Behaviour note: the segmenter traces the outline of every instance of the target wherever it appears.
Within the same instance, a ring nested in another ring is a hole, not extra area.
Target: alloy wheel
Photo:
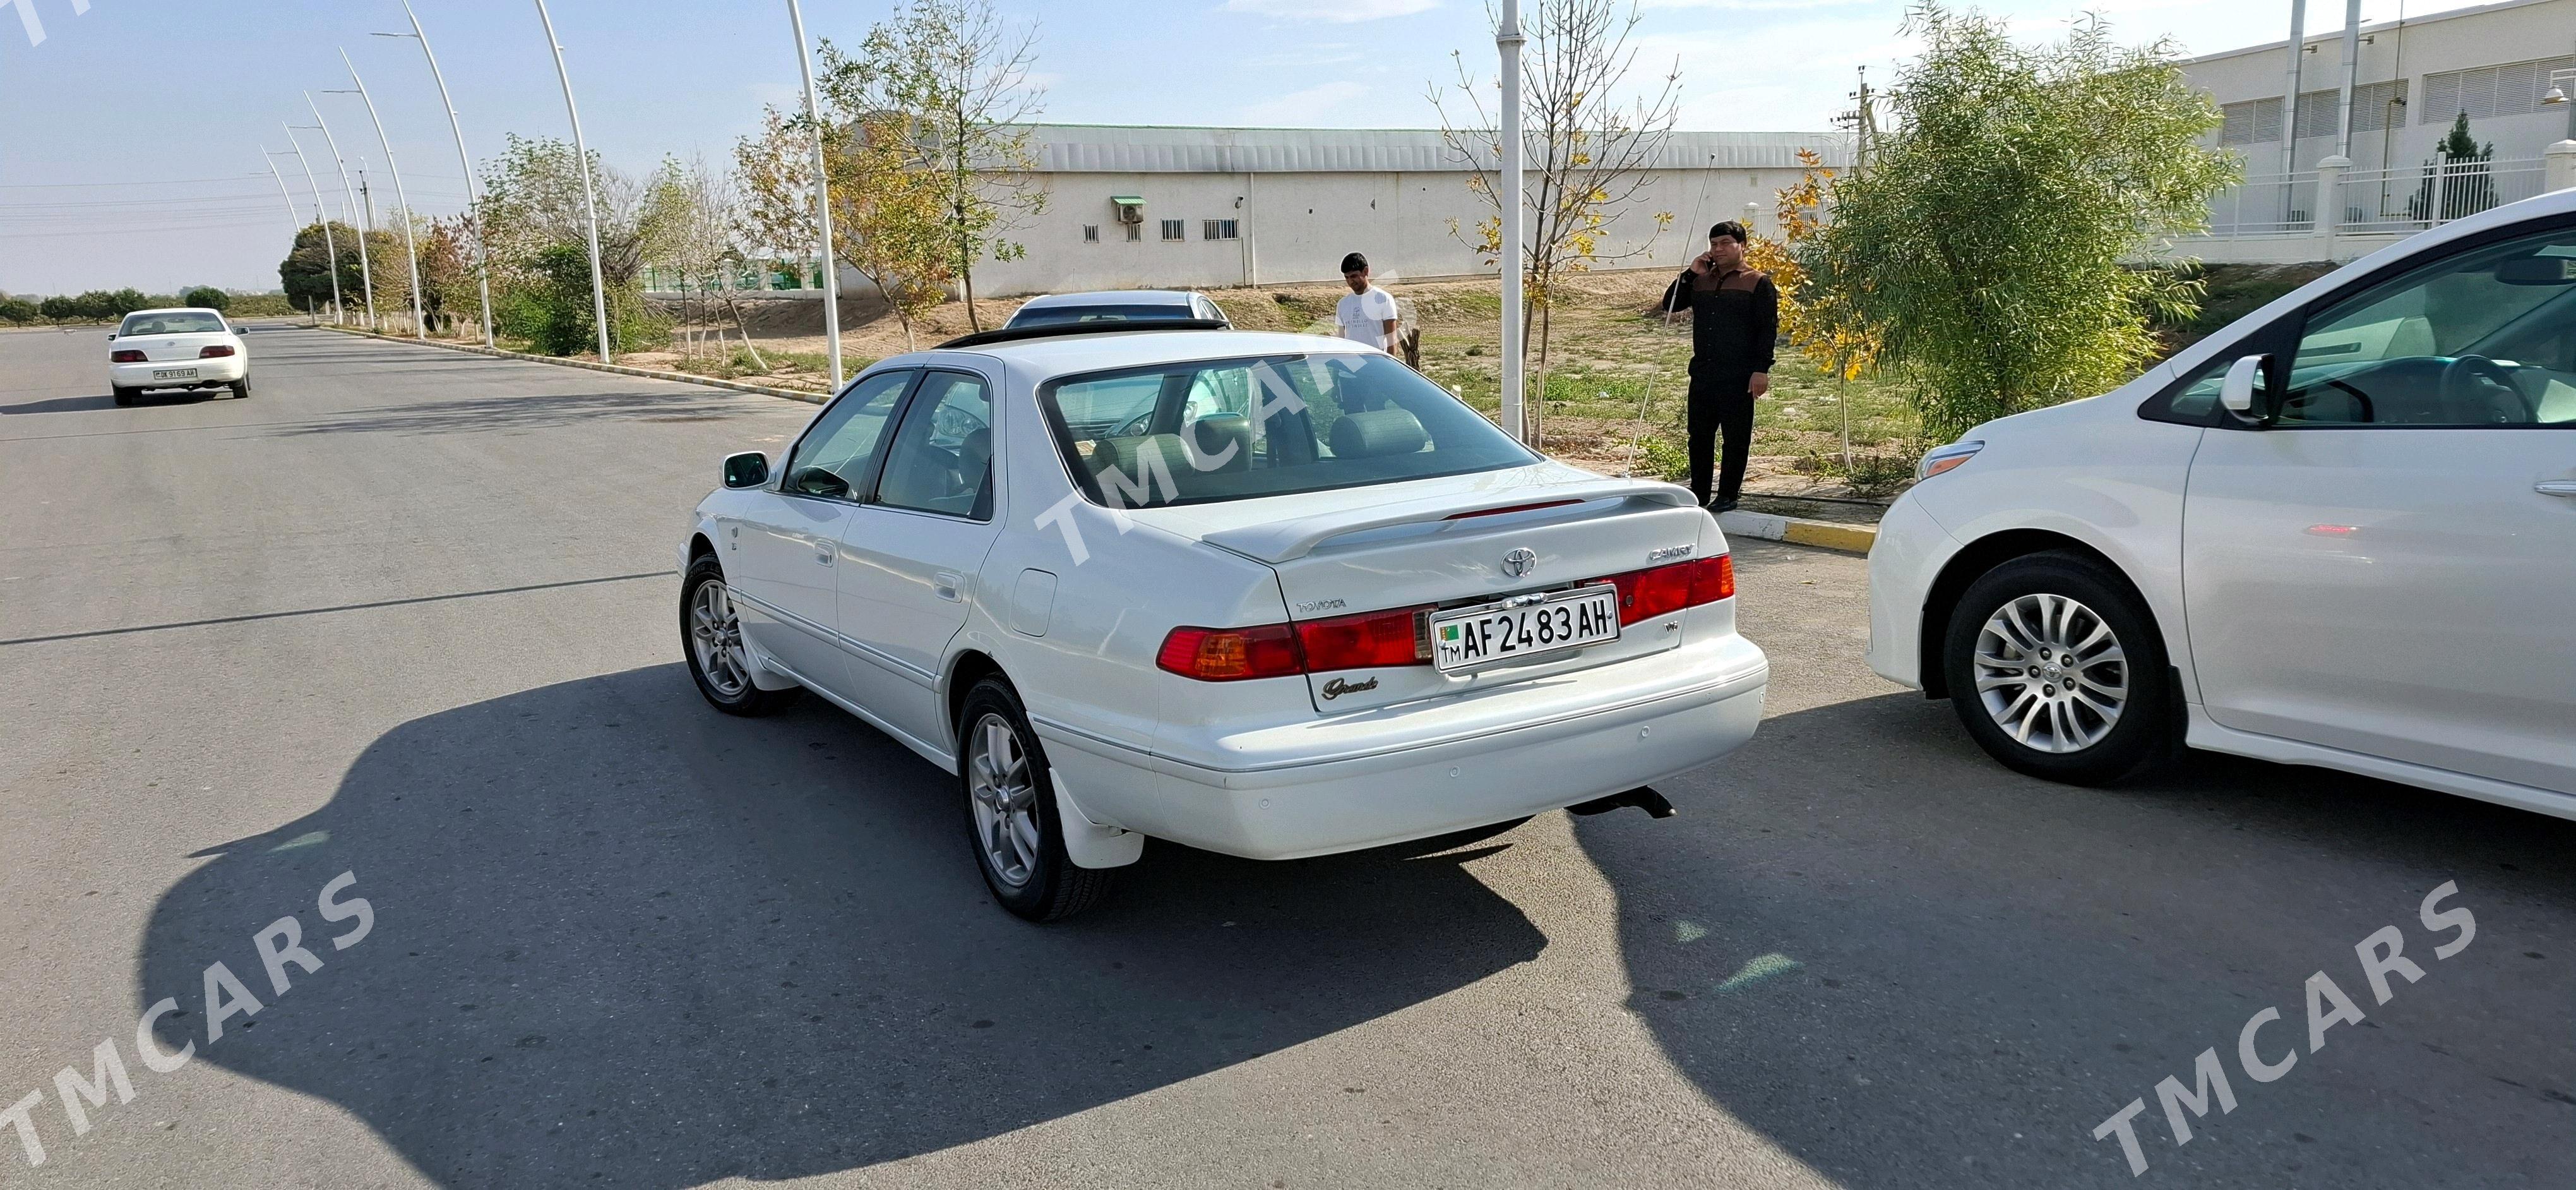
[[[749,660],[742,638],[740,619],[722,580],[710,579],[701,583],[692,595],[689,617],[690,644],[698,667],[708,684],[724,699],[740,697],[750,684]]]
[[[1003,715],[987,712],[976,723],[971,731],[968,752],[969,788],[978,839],[991,873],[1001,882],[1015,889],[1028,884],[1041,849],[1036,786],[1027,751],[1010,722]]]
[[[2097,612],[2072,597],[2034,592],[2011,599],[1995,610],[1978,633],[1972,662],[1976,696],[1995,724],[2021,745],[2047,754],[2078,753],[2103,741],[2117,723],[2130,698],[2130,667],[2118,636]]]

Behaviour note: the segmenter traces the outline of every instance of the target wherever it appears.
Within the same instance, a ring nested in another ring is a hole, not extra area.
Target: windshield
[[[1021,310],[1009,320],[1009,327],[1056,326],[1098,321],[1110,322],[1187,320],[1197,317],[1189,306],[1181,304],[1115,304],[1048,307]]]
[[[1163,506],[1268,496],[1500,469],[1539,461],[1487,419],[1404,364],[1383,355],[1333,353],[1179,362],[1064,378],[1043,385],[1038,396],[1070,469],[1092,501],[1115,507]]]
[[[120,331],[121,336],[204,333],[224,333],[227,328],[219,315],[201,311],[171,311],[133,314],[127,317]]]

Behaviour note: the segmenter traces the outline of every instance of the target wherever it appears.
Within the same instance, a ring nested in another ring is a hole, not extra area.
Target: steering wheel
[[[2511,398],[2514,417],[2484,419],[2490,424],[2529,424],[2537,421],[2537,411],[2532,403],[2512,381],[2511,374],[2491,358],[2473,354],[2464,354],[2447,361],[2440,374],[2439,390],[2442,407],[2447,410],[2496,409],[2495,397],[2500,394]],[[2483,380],[2484,387],[2472,391],[2470,384]]]

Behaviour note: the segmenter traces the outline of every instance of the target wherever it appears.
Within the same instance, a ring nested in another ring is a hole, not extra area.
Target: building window
[[[2473,120],[2543,111],[2540,100],[2549,88],[2549,77],[2553,71],[2576,69],[2576,57],[2559,57],[2452,72],[2426,75],[2425,105],[2416,122],[2426,124],[2452,124],[2463,113]]]
[[[1177,219],[1166,219],[1161,221],[1161,238],[1166,241],[1179,241],[1185,239],[1185,221]]]
[[[2225,104],[2222,109],[2221,145],[2230,146],[2277,142],[2281,139],[2282,100],[2276,97]]]
[[[2304,93],[2300,96],[2297,117],[2297,135],[2301,138],[2331,138],[2339,135],[2341,120],[2341,89],[2331,89]]]
[[[1238,238],[1237,221],[1233,219],[1210,219],[1203,221],[1203,238],[1207,240],[1233,240]]]
[[[2355,133],[2384,131],[2393,126],[2403,126],[2407,89],[2406,80],[2393,80],[2357,86],[2354,90],[2352,127]]]
[[[1088,243],[1100,243],[1099,224],[1085,224],[1083,228],[1083,242]]]
[[[1125,224],[1126,238],[1127,242],[1141,242],[1141,222]]]

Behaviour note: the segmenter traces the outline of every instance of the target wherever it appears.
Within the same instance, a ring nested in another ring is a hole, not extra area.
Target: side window
[[[961,373],[936,371],[928,373],[895,435],[878,489],[877,502],[888,506],[987,520],[991,514],[992,410],[988,387],[981,378]]]
[[[872,375],[852,385],[814,424],[792,450],[781,489],[785,493],[832,499],[853,499],[866,486],[868,469],[875,457],[887,425],[903,395],[918,373],[908,369]]]
[[[2576,226],[2491,243],[2458,253],[2318,311],[2304,326],[2277,411],[2279,426],[2516,427],[2576,425],[2576,258]]]

